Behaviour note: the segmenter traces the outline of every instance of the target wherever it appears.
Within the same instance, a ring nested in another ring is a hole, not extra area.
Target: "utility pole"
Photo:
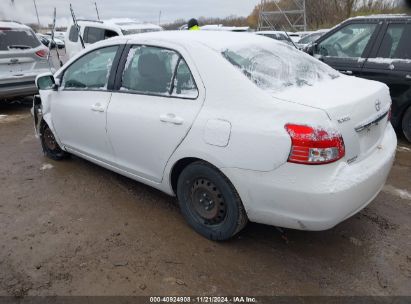
[[[40,22],[38,12],[37,5],[36,4],[36,0],[33,0],[36,13],[38,24],[39,28],[40,26]],[[14,4],[14,0],[12,1]]]
[[[98,20],[100,20],[99,12],[98,9],[97,4],[98,3],[94,2],[97,15]]]
[[[160,9],[159,13],[158,24],[159,26],[161,22],[161,19],[162,11]]]

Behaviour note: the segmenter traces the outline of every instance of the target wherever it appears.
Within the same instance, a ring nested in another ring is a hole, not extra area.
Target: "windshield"
[[[25,49],[38,47],[40,44],[39,40],[37,39],[32,31],[28,29],[0,29],[0,51],[6,51],[12,49]]]
[[[312,42],[313,42],[319,38],[324,34],[322,33],[313,33],[315,34],[311,34],[306,36],[300,40],[299,41],[298,43],[301,44],[308,44]]]
[[[258,86],[264,90],[279,91],[291,87],[313,86],[316,82],[328,79],[334,79],[339,77],[339,73],[330,67],[314,58],[291,47],[285,44],[279,43],[272,40],[268,40],[257,44],[244,44],[240,46],[228,48],[221,54],[231,63],[237,67],[251,80]]]

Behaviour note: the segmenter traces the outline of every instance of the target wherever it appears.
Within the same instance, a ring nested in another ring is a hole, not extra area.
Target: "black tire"
[[[69,157],[68,153],[62,150],[55,139],[54,135],[48,125],[44,121],[41,123],[40,130],[40,135],[42,147],[44,152],[46,156],[54,160],[61,160],[65,159]]]
[[[230,181],[215,167],[205,162],[199,161],[191,164],[183,170],[178,179],[177,190],[177,194],[181,211],[187,222],[194,230],[208,239],[221,241],[226,240],[232,237],[245,227],[248,221],[247,216],[240,198]]]
[[[403,133],[408,141],[411,142],[411,107],[409,107],[406,111],[403,117],[402,122],[402,129]]]

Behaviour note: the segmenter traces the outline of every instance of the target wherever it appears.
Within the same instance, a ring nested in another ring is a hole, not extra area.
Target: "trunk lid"
[[[350,163],[365,157],[377,148],[384,134],[388,119],[388,114],[391,104],[391,99],[388,87],[382,83],[349,76],[341,76],[336,79],[318,82],[313,86],[305,86],[301,88],[292,88],[276,94],[274,97],[287,101],[319,109],[325,111],[333,123],[334,127],[342,134],[346,150],[346,160]]]

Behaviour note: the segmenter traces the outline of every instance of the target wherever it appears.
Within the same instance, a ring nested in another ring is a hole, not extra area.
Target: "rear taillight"
[[[48,53],[48,51],[44,49],[42,49],[36,52],[37,57],[38,56],[42,58],[43,58],[47,57]]]
[[[342,136],[336,131],[310,127],[305,125],[288,124],[284,126],[290,136],[292,141],[292,145],[288,161],[294,163],[314,165],[334,162],[345,156],[345,148]]]

